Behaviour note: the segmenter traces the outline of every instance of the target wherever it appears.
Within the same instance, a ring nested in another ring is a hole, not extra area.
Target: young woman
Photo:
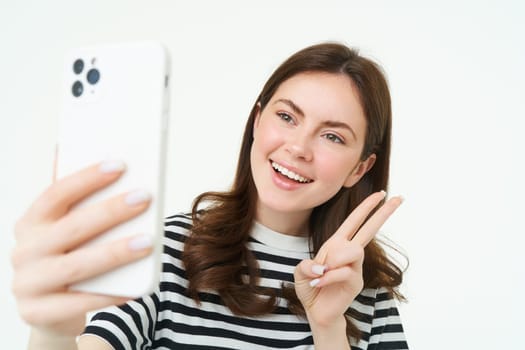
[[[83,242],[110,227],[140,214],[148,205],[149,197],[126,194],[72,214],[67,211],[72,204],[117,180],[124,170],[123,164],[111,161],[98,164],[56,182],[39,198],[17,224],[17,246],[13,255],[15,273],[14,290],[22,317],[33,326],[30,344],[31,349],[71,349],[76,347],[74,336],[85,330],[78,340],[78,349],[347,349],[407,349],[395,302],[403,273],[387,256],[374,235],[403,200],[398,196],[385,200],[389,172],[391,107],[387,83],[378,66],[351,49],[337,43],[326,43],[305,48],[293,55],[274,72],[255,101],[246,125],[233,186],[228,192],[208,192],[196,197],[191,214],[181,214],[166,218],[162,280],[155,294],[131,301],[117,298],[69,292],[67,285],[147,255],[151,250],[143,241],[130,239],[94,250],[76,249]],[[86,311],[124,302],[96,314],[84,329]]]

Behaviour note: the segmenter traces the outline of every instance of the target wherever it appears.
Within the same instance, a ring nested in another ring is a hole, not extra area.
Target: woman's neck
[[[262,206],[258,205],[256,212],[256,220],[261,224],[271,229],[271,230],[285,234],[296,236],[304,236],[308,235],[309,227],[308,223],[311,210],[300,212],[278,212]]]

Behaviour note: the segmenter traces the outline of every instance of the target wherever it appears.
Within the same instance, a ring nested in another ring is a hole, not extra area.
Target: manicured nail
[[[387,193],[385,190],[383,190],[379,191],[383,194],[383,197],[386,197]]]
[[[314,287],[319,284],[320,280],[318,277],[317,279],[311,280],[309,283],[310,287]]]
[[[326,269],[326,266],[322,265],[313,265],[311,270],[312,270],[313,273],[317,275],[323,275]]]
[[[143,190],[136,190],[127,194],[125,198],[125,203],[130,206],[132,206],[140,204],[145,202],[151,199],[151,194]]]
[[[126,167],[125,163],[121,161],[117,160],[107,160],[100,163],[99,170],[103,173],[110,173],[119,172],[123,171]]]
[[[152,241],[151,236],[147,235],[143,235],[135,237],[128,242],[128,246],[130,250],[135,251],[144,250],[142,249],[150,248],[152,245]]]

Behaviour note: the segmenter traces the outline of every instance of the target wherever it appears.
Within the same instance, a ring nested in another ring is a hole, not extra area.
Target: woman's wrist
[[[31,330],[28,347],[28,350],[77,350],[76,340],[75,336],[59,334],[54,332],[38,328],[33,327]]]
[[[331,349],[350,349],[348,338],[346,331],[346,318],[342,315],[336,320],[329,323],[309,321],[316,350]]]

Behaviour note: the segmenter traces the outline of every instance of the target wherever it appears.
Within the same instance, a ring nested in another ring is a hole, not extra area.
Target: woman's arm
[[[28,346],[28,350],[48,349],[63,350],[76,350],[77,348],[74,336],[53,333],[48,331],[43,331],[36,328],[32,328],[30,334]]]
[[[112,346],[111,346],[106,342],[100,338],[96,336],[90,335],[83,335],[78,338],[78,350],[114,350]]]
[[[316,350],[331,349],[346,350],[350,350],[349,340],[346,331],[346,321],[344,317],[334,322],[328,326],[324,326],[317,325],[310,321],[310,327],[312,331],[312,335],[314,340],[314,345]]]

